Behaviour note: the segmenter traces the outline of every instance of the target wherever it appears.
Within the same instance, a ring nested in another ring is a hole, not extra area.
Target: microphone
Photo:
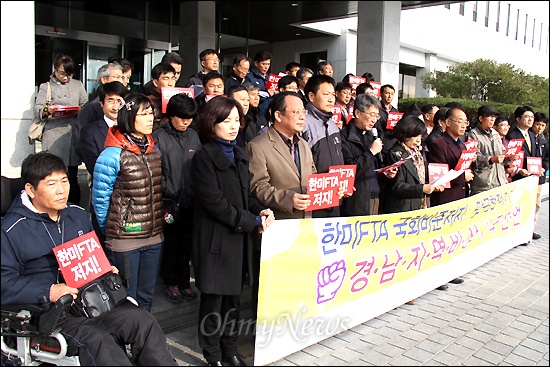
[[[374,126],[371,130],[372,135],[373,135],[375,141],[378,137],[378,132],[376,128]],[[375,157],[381,162],[383,161],[381,153],[380,152],[376,154]]]
[[[376,128],[374,126],[371,130],[373,136],[375,140],[378,138],[378,133]]]

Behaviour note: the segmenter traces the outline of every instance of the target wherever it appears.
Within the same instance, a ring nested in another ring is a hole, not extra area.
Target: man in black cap
[[[497,131],[493,129],[496,118],[499,114],[492,106],[485,105],[478,108],[478,120],[476,126],[466,133],[467,140],[474,139],[478,141],[476,161],[473,162],[471,167],[474,177],[470,184],[470,196],[508,183],[505,171],[505,165],[509,163],[509,159],[505,159],[504,154],[504,146]]]

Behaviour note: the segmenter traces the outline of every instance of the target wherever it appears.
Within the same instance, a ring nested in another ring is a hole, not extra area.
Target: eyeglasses
[[[56,71],[59,75],[59,76],[63,78],[66,77],[71,78],[73,74],[69,74],[64,71],[60,71],[56,70]]]
[[[366,113],[368,112],[357,110],[363,113],[373,119],[377,119],[376,120],[380,119],[381,115],[377,113],[372,112],[370,113]]]
[[[462,125],[469,126],[469,121],[465,120],[458,120],[450,119],[449,117],[449,120],[455,123],[459,123],[457,124]]]
[[[284,111],[286,115],[286,113],[289,113],[294,114],[296,116],[306,116],[308,113],[309,112],[305,109],[301,110],[289,111]]]
[[[221,59],[217,58],[211,57],[213,58],[209,58],[205,59],[206,61],[219,62],[220,60]]]
[[[120,79],[124,80],[124,76],[120,75],[116,75],[110,74],[109,77],[115,79]]]
[[[154,112],[150,111],[151,112],[136,113],[136,116],[154,116]]]

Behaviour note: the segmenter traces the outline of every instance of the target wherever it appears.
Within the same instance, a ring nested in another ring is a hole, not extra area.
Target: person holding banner
[[[435,192],[443,192],[443,186],[434,186],[429,183],[426,167],[427,167],[421,146],[421,142],[422,138],[426,132],[427,128],[423,121],[417,117],[412,115],[406,115],[398,122],[394,128],[393,134],[397,141],[389,151],[385,159],[390,165],[397,162],[412,155],[413,157],[400,166],[395,177],[389,180],[389,184],[386,187],[390,190],[385,190],[383,194],[384,213],[393,213],[417,210],[429,207],[429,201],[427,196]]]
[[[499,114],[492,106],[486,105],[478,107],[478,122],[475,127],[465,134],[468,140],[477,140],[477,158],[472,164],[472,169],[474,177],[470,185],[470,196],[508,183],[505,167],[511,159],[505,157],[504,153],[505,149],[501,139],[497,131],[493,129],[496,118]]]
[[[44,151],[30,155],[22,162],[21,173],[25,188],[15,200],[2,219],[1,250],[1,304],[32,304],[40,307],[49,306],[63,296],[69,294],[76,300],[78,288],[69,287],[59,276],[59,266],[52,248],[75,239],[94,230],[83,208],[67,203],[70,187],[67,175],[67,169],[62,159],[53,154]],[[68,355],[78,355],[82,366],[126,366],[137,365],[160,366],[178,366],[172,356],[163,331],[152,314],[125,299],[114,309],[95,318],[84,317],[76,304],[72,304],[61,327],[61,332],[68,342]],[[135,363],[131,363],[120,343],[130,345]]]
[[[312,201],[307,193],[308,176],[317,173],[312,154],[307,142],[299,136],[304,127],[306,114],[305,103],[300,94],[293,92],[282,92],[275,95],[270,110],[270,118],[272,124],[265,133],[250,141],[247,147],[250,157],[250,186],[252,195],[263,205],[272,209],[277,219],[303,219],[312,217],[312,211],[305,211]],[[253,312],[255,315],[257,302],[261,249],[259,245],[260,242],[258,238],[254,250],[254,267],[256,278],[253,284]]]
[[[540,157],[540,154],[537,149],[536,141],[536,137],[533,131],[530,130],[534,123],[535,115],[534,109],[531,107],[526,105],[516,108],[514,115],[516,122],[516,126],[509,131],[506,137],[510,140],[515,139],[524,139],[524,144],[522,145],[522,149],[524,156],[523,166],[518,170],[516,174],[512,176],[512,181],[515,181],[533,174],[528,169],[527,162],[529,157]],[[542,188],[541,185],[541,181],[540,177],[544,176],[543,171],[535,175],[539,176],[539,193]],[[541,238],[541,235],[537,233],[533,233],[532,239],[536,240]],[[528,243],[522,244],[527,245]]]
[[[249,188],[249,155],[243,148],[236,145],[236,138],[240,127],[244,122],[244,116],[240,104],[235,100],[220,96],[208,102],[200,114],[198,127],[206,141],[200,150],[195,153],[191,166],[191,175],[195,191],[195,205],[192,259],[195,272],[196,285],[200,292],[198,339],[207,363],[213,366],[222,366],[222,360],[233,366],[244,366],[245,364],[238,355],[236,342],[239,328],[240,295],[246,272],[250,283],[255,279],[252,267],[252,245],[249,234],[256,231],[263,232],[274,220],[273,212],[258,202],[251,194]]]
[[[380,117],[379,111],[383,108],[377,98],[368,94],[359,94],[355,100],[354,117],[341,132],[342,142],[342,152],[344,163],[348,165],[356,165],[355,193],[351,196],[344,199],[341,206],[341,216],[378,215],[380,202],[380,192],[379,175],[374,171],[379,167],[381,159],[379,157],[383,145],[381,139],[374,136],[373,131],[375,124]],[[388,177],[394,177],[398,170],[394,169],[387,172]]]
[[[442,136],[434,140],[428,144],[428,148],[427,159],[429,163],[441,163],[448,164],[450,169],[456,169],[456,166],[460,159],[462,151],[466,150],[465,144],[461,141],[460,136],[464,135],[467,127],[469,124],[466,114],[462,107],[453,107],[446,112],[445,119],[446,128]],[[467,169],[450,182],[451,187],[440,192],[435,190],[431,195],[430,202],[431,207],[447,203],[467,197],[467,183],[473,179],[473,172],[469,169]],[[455,278],[449,282],[455,284],[460,284],[465,281],[461,278]],[[444,290],[449,287],[445,283],[436,289]]]
[[[344,165],[341,143],[340,131],[332,119],[335,100],[335,82],[333,78],[327,75],[314,75],[309,80],[305,87],[305,93],[306,97],[309,101],[306,106],[306,123],[302,132],[302,137],[307,141],[312,153],[317,173],[328,173],[330,166]],[[331,208],[315,210],[313,213],[313,218],[334,217],[340,217],[340,207],[336,206]]]

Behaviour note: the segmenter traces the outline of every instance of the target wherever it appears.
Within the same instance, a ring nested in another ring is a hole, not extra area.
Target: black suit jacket
[[[454,169],[459,160],[461,154],[466,148],[463,142],[460,142],[460,149],[456,144],[454,140],[449,134],[445,132],[438,138],[428,144],[428,148],[427,159],[429,163],[444,163],[448,164],[450,170]],[[432,192],[430,199],[430,204],[432,207],[438,205],[465,198],[467,195],[467,187],[464,172],[462,174],[450,182],[451,188],[446,189],[442,192]]]
[[[523,164],[522,168],[527,169],[527,157],[531,157],[540,156],[537,152],[536,145],[536,138],[534,133],[530,130],[528,130],[530,140],[531,150],[525,142],[522,146],[522,150],[524,153],[524,157]],[[506,139],[510,140],[513,139],[525,139],[523,134],[516,125],[514,128],[510,129],[507,135],[506,134]],[[518,180],[524,177],[516,173],[512,178],[512,182]]]
[[[84,163],[88,172],[93,176],[94,167],[98,157],[104,148],[104,144],[108,130],[108,126],[103,116],[101,119],[83,127],[80,134],[81,138],[80,141],[82,157]]]

